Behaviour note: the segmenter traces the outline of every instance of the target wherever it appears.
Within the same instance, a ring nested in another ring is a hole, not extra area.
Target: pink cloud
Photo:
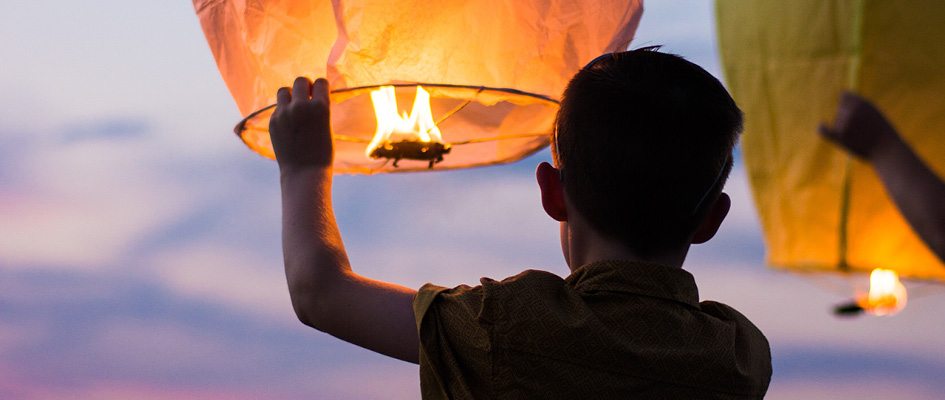
[[[281,257],[266,258],[251,250],[204,243],[195,244],[164,249],[146,264],[153,273],[155,280],[182,298],[209,302],[221,305],[235,312],[249,314],[255,317],[295,326],[299,324],[292,311],[284,274]]]
[[[44,138],[45,145],[24,149],[28,154],[17,167],[26,184],[0,189],[0,220],[4,221],[0,234],[0,264],[5,268],[51,266],[94,271],[114,262],[152,230],[180,216],[195,201],[195,197],[146,161],[154,159],[152,144],[145,137],[125,140],[86,140],[70,143],[61,143]]]
[[[917,400],[936,400],[941,399],[941,391],[928,387],[925,383],[915,382],[897,376],[885,379],[872,377],[855,378],[843,380],[837,379],[818,379],[812,376],[811,379],[783,381],[774,380],[765,398],[769,400],[794,400],[798,399],[813,400],[826,400],[847,399],[870,400],[906,399]]]

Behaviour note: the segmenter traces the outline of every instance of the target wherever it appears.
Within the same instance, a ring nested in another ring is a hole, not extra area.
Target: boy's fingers
[[[291,100],[291,95],[290,91],[288,87],[281,87],[277,92],[277,107],[281,107],[287,105]]]
[[[852,151],[849,146],[848,142],[850,138],[845,138],[841,132],[837,130],[833,127],[828,126],[827,124],[821,123],[818,128],[818,131],[821,137],[829,142],[834,144],[849,151]]]
[[[845,91],[841,96],[840,102],[841,106],[840,109],[851,109],[856,107],[864,103],[868,103],[868,101],[863,97],[854,92],[850,91]]]
[[[328,105],[329,101],[329,85],[327,80],[323,78],[319,78],[312,84],[312,102],[322,102]]]
[[[292,91],[292,99],[295,101],[305,101],[311,98],[311,81],[307,77],[301,76],[297,77],[294,83]]]

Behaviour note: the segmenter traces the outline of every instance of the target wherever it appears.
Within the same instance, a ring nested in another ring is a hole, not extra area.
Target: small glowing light
[[[416,86],[416,94],[411,112],[398,114],[395,90],[394,86],[383,86],[371,92],[371,98],[373,103],[377,125],[376,133],[365,150],[365,155],[371,158],[394,158],[395,162],[401,158],[418,159],[430,161],[430,166],[442,160],[442,155],[448,152],[449,146],[442,143],[441,133],[434,121],[431,109],[429,93],[420,86]]]
[[[892,270],[877,268],[872,271],[870,277],[870,287],[868,295],[860,297],[857,302],[865,311],[878,316],[894,315],[903,309],[907,303],[907,290],[900,281],[897,272]]]

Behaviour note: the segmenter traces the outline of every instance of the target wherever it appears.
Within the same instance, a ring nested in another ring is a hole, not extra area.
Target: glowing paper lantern
[[[727,83],[746,115],[743,151],[767,243],[769,263],[792,270],[821,270],[848,272],[868,272],[876,268],[892,269],[905,278],[945,280],[945,268],[910,228],[888,196],[871,166],[852,157],[819,137],[816,131],[819,121],[832,122],[842,90],[853,90],[870,99],[884,112],[920,157],[941,177],[945,177],[945,7],[943,1],[823,0],[760,1],[718,0],[717,7],[719,38]]]
[[[268,121],[277,88],[290,85],[296,76],[327,77],[332,87],[332,119],[336,152],[335,170],[340,173],[368,173],[402,171],[467,167],[514,161],[546,146],[558,105],[557,99],[574,72],[602,52],[626,50],[642,14],[642,0],[549,1],[545,0],[328,1],[306,0],[194,0],[195,9],[220,71],[244,118],[236,131],[251,149],[272,159],[273,155],[268,133]],[[386,139],[374,139],[382,125],[393,128]],[[429,118],[440,135],[430,135]],[[397,131],[408,125],[414,132]],[[373,109],[379,100],[384,111]]]

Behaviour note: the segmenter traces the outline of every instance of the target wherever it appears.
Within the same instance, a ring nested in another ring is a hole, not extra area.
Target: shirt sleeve
[[[489,387],[488,383],[491,378],[491,324],[482,317],[484,301],[482,286],[473,287],[462,285],[451,289],[430,284],[420,288],[413,304],[420,341],[420,367],[421,391],[424,399],[453,398],[488,398],[490,394],[482,392]]]

